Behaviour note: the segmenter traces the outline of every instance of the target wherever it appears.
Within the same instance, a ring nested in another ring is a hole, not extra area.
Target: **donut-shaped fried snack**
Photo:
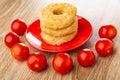
[[[78,22],[76,17],[75,20],[72,24],[70,24],[72,25],[65,28],[55,30],[57,29],[55,29],[47,28],[44,23],[41,23],[41,30],[46,33],[53,36],[62,36],[73,33],[75,31],[78,29]]]
[[[39,17],[42,22],[46,25],[46,27],[53,29],[61,29],[69,26],[73,23],[76,16],[76,11],[77,11],[76,7],[75,7],[72,5],[68,3],[53,3],[51,4],[50,4],[42,9],[40,12]]]
[[[70,41],[73,40],[77,33],[77,31],[76,31],[72,33],[64,36],[59,36],[57,37],[49,35],[43,32],[41,32],[41,36],[44,41],[49,44],[54,45],[61,45],[62,44]]]

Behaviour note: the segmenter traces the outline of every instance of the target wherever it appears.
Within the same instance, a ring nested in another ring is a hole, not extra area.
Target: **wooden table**
[[[0,80],[120,80],[120,46],[119,48],[120,42],[120,0],[50,0],[1,0],[0,3]],[[38,14],[41,8],[50,3],[52,2],[67,2],[71,3],[76,6],[78,10],[77,14],[82,16],[88,20],[89,20],[93,28],[93,34],[90,40],[82,46],[74,50],[67,52],[72,56],[74,63],[74,67],[71,72],[65,75],[63,75],[56,73],[52,67],[51,63],[54,55],[56,54],[54,53],[45,52],[35,49],[28,44],[25,39],[24,36],[21,36],[21,41],[28,45],[31,53],[37,51],[44,53],[47,58],[48,64],[48,65],[47,69],[41,72],[34,72],[29,69],[26,65],[26,61],[20,62],[14,59],[11,55],[9,48],[7,48],[4,44],[3,39],[6,34],[11,31],[10,26],[12,21],[17,18],[25,20],[28,25],[29,25],[38,18]],[[118,33],[115,39],[113,40],[114,44],[114,51],[112,55],[105,57],[100,57],[95,50],[95,46],[94,48],[96,42],[99,38],[98,34],[98,30],[102,24],[103,25],[105,24],[111,24],[115,25],[118,31]],[[89,67],[83,67],[78,64],[76,57],[79,50],[80,50],[84,48],[88,48],[94,51],[95,54],[97,58],[96,62],[93,66]]]

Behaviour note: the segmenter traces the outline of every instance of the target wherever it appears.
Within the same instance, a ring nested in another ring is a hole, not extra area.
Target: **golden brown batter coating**
[[[59,29],[64,28],[71,25],[73,22],[75,18],[77,9],[72,5],[68,3],[54,3],[50,4],[41,10],[39,16],[40,20],[46,25],[46,27],[53,29]]]
[[[56,29],[58,30],[55,29],[47,28],[44,23],[41,23],[41,30],[46,33],[53,36],[62,36],[73,33],[75,31],[78,29],[78,22],[76,17],[75,21],[71,24],[72,25],[62,29]]]

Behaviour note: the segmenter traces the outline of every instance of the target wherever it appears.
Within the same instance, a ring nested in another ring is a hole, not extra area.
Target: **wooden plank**
[[[120,76],[120,50],[119,43],[120,45],[120,1],[118,0],[70,0],[51,0],[53,1],[47,0],[1,0],[0,3],[0,50],[0,80],[119,80]],[[23,35],[21,38],[21,41],[28,45],[31,53],[34,52],[38,51],[45,54],[46,58],[47,56],[48,65],[47,69],[41,72],[34,72],[29,69],[26,64],[26,61],[20,62],[15,60],[11,55],[10,49],[7,48],[4,44],[3,39],[6,33],[10,32],[11,31],[10,26],[12,21],[17,18],[25,20],[28,25],[29,25],[38,18],[38,14],[41,8],[42,8],[46,5],[53,2],[69,2],[77,7],[78,11],[77,14],[82,16],[89,20],[93,27],[93,34],[90,40],[85,44],[83,46],[69,52],[68,53],[72,56],[74,63],[74,67],[71,72],[65,75],[63,75],[56,73],[52,67],[52,60],[55,54],[55,53],[44,52],[39,50],[35,49],[28,44],[25,39]],[[118,33],[117,37],[113,40],[115,48],[113,54],[107,57],[100,57],[95,50],[95,43],[99,38],[98,34],[98,30],[102,24],[111,24],[115,25],[118,31]],[[77,59],[77,54],[81,48],[82,49],[85,48],[89,48],[95,52],[97,59],[96,64],[90,67],[83,67],[78,64]]]

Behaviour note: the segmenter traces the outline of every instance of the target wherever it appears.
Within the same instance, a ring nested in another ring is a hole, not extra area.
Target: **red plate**
[[[26,39],[29,43],[30,44],[35,48],[36,48],[42,51],[51,52],[62,52],[71,50],[76,48],[79,47],[85,43],[89,40],[91,36],[93,31],[92,32],[92,27],[90,23],[84,18],[80,16],[76,17],[78,18],[78,26],[79,26],[77,35],[76,36],[73,40],[61,45],[57,46],[52,45],[45,43],[43,39],[42,39],[40,35],[41,31],[40,26],[40,21],[39,19],[32,23],[27,29],[25,35]]]

